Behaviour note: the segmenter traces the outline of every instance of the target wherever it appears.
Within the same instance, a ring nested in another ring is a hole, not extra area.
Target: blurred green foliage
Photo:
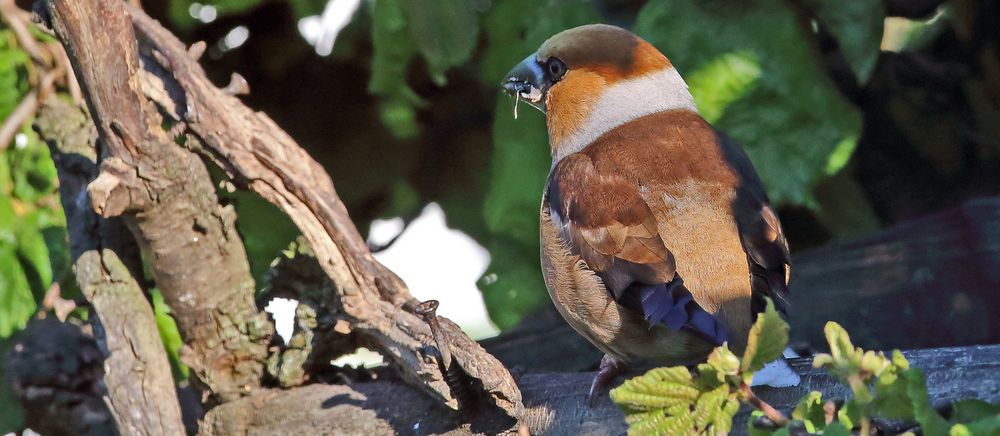
[[[53,281],[65,278],[70,266],[64,219],[56,193],[58,182],[48,149],[31,129],[30,120],[22,125],[18,134],[10,144],[0,144],[0,338],[5,338],[24,327]],[[17,48],[11,31],[1,30],[0,35],[0,119],[5,119],[29,92],[28,76],[29,60],[26,54]],[[72,285],[72,277],[64,283]]]
[[[21,126],[17,135],[10,143],[0,145],[0,356],[6,354],[10,336],[25,327],[53,282],[61,282],[63,295],[72,298],[75,283],[71,274],[68,244],[65,238],[65,219],[62,213],[57,194],[58,182],[48,149],[31,129],[29,120]],[[5,120],[29,93],[29,75],[30,61],[26,53],[18,48],[13,33],[0,25],[0,120]],[[10,413],[0,413],[0,432],[15,430],[21,425],[22,418],[16,406],[11,405],[12,398],[5,383],[0,383],[0,408]]]
[[[660,48],[684,75],[703,115],[745,147],[776,204],[823,209],[811,193],[818,182],[839,172],[847,163],[860,137],[861,113],[847,102],[832,83],[814,46],[818,27],[803,23],[795,5],[778,0],[749,2],[664,0],[648,2],[625,17],[633,31]],[[417,140],[429,124],[420,116],[434,112],[426,89],[447,85],[450,72],[458,68],[471,73],[484,86],[496,91],[504,73],[555,33],[578,25],[606,21],[608,2],[585,0],[445,0],[365,0],[353,20],[368,24],[371,40],[369,91],[375,98],[376,116],[396,139]],[[510,99],[500,97],[495,105],[488,170],[476,196],[459,196],[467,201],[447,201],[451,192],[467,193],[469,186],[439,188],[451,224],[469,232],[491,252],[491,264],[479,283],[493,322],[506,329],[548,300],[539,271],[537,210],[550,161],[543,115],[526,109],[515,122]],[[871,75],[879,52],[884,14],[881,0],[849,2],[810,0],[802,3],[840,44],[852,70],[863,83]],[[209,4],[221,16],[264,6],[259,0],[169,1],[173,23],[184,29],[196,25],[199,8]],[[298,0],[290,2],[296,18],[323,13],[323,0]],[[418,211],[420,204],[405,207],[391,203],[382,210]],[[391,186],[409,185],[399,180]]]

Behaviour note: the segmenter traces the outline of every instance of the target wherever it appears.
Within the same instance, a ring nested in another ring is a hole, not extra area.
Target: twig
[[[26,24],[29,20],[27,12],[23,11],[17,7],[13,0],[0,0],[0,15],[12,30],[21,48],[36,62],[45,66],[52,66],[52,57],[35,39],[31,34]]]
[[[751,406],[763,412],[768,419],[780,426],[784,426],[788,424],[788,420],[786,416],[766,402],[761,399],[753,392],[748,384],[742,382],[740,389],[746,400]]]
[[[38,94],[31,90],[4,121],[2,126],[0,126],[0,152],[8,147],[23,124],[38,108]]]

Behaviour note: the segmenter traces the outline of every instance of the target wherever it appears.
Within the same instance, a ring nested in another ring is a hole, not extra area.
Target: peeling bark
[[[196,154],[175,145],[161,125],[162,120],[155,107],[141,94],[138,47],[123,2],[111,0],[91,1],[45,0],[48,18],[67,50],[104,147],[100,176],[87,188],[94,209],[107,218],[121,214],[149,262],[158,287],[172,309],[185,344],[181,357],[196,375],[205,396],[219,402],[234,399],[259,386],[273,327],[264,313],[258,313],[253,301],[254,286],[244,248],[235,228],[235,213],[231,207],[220,205],[206,167]]]
[[[86,201],[86,186],[97,174],[95,128],[83,110],[56,98],[50,98],[38,113],[35,126],[42,138],[49,144],[59,177],[61,199],[66,216],[72,256],[77,280],[83,293],[94,309],[95,335],[105,357],[103,382],[107,389],[105,396],[120,433],[133,435],[180,434],[184,432],[179,405],[168,360],[157,329],[154,313],[135,277],[141,277],[142,273],[134,240],[119,219],[100,218]]]
[[[439,369],[435,342],[427,324],[411,311],[415,302],[402,280],[374,259],[350,218],[329,177],[320,165],[266,115],[252,111],[234,97],[210,83],[201,68],[178,39],[140,10],[134,8],[129,10],[142,43],[140,49],[151,58],[141,82],[147,96],[189,130],[196,139],[201,152],[214,161],[238,183],[249,188],[280,208],[293,220],[308,241],[323,269],[335,284],[337,295],[330,297],[350,322],[352,331],[362,336],[395,364],[404,378],[454,408],[457,404]],[[456,360],[463,370],[480,384],[491,402],[513,416],[520,412],[520,396],[516,385],[503,365],[468,337],[451,321],[442,318],[441,325]]]

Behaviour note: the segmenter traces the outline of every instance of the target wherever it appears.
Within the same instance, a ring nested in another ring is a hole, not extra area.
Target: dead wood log
[[[286,391],[268,391],[213,409],[207,416],[201,435],[251,434],[272,435],[296,433],[353,434],[495,434],[514,431],[509,422],[495,416],[482,416],[465,423],[454,413],[425,401],[420,401],[418,393],[411,388],[391,381],[377,381],[342,385],[313,385]],[[626,430],[623,414],[605,396],[594,409],[583,405],[593,373],[546,373],[526,374],[518,380],[524,400],[525,410],[520,422],[533,434],[574,435],[600,435],[623,434]],[[974,397],[993,402],[1000,401],[1000,378],[995,376],[1000,370],[1000,345],[920,350],[904,352],[912,366],[921,368],[926,372],[931,402],[936,405],[959,399]],[[825,398],[847,398],[850,390],[822,371],[812,368],[810,358],[791,359],[790,365],[802,378],[802,385],[792,388],[776,389],[763,387],[754,389],[761,398],[787,414],[801,397],[813,390],[822,392]],[[736,417],[733,434],[745,434],[749,411],[745,406]]]

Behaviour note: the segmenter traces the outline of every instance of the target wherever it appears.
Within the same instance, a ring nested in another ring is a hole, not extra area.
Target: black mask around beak
[[[566,69],[561,60],[553,58],[543,62],[538,60],[537,55],[533,53],[508,72],[502,84],[503,89],[518,101],[524,99],[531,105],[545,113],[545,96],[549,88],[565,74]],[[515,104],[515,116],[516,114],[516,102]]]

